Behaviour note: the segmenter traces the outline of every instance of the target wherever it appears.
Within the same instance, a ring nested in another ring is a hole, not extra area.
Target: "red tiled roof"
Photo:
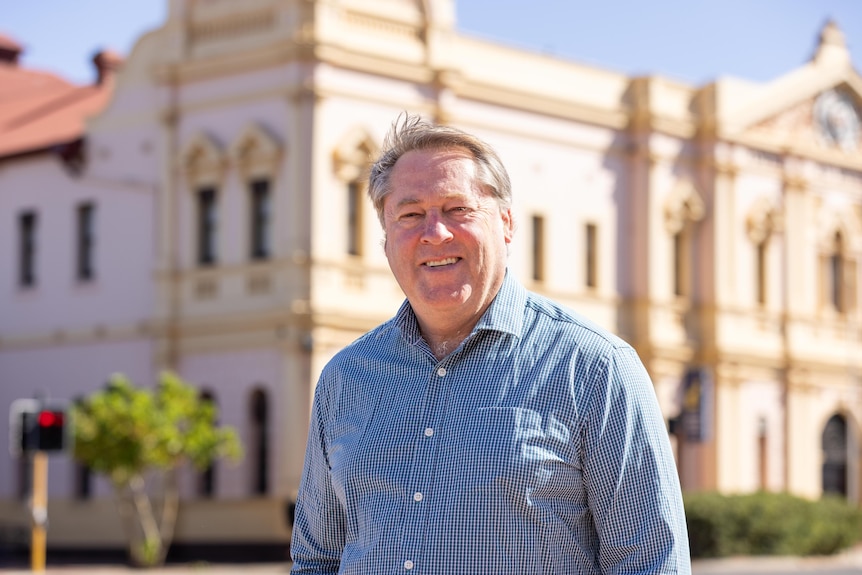
[[[25,69],[13,62],[0,62],[0,157],[47,149],[79,139],[83,135],[85,119],[96,114],[108,103],[112,90],[112,82],[81,86],[72,84],[57,76],[49,73]],[[7,37],[0,35],[0,42],[15,43]]]

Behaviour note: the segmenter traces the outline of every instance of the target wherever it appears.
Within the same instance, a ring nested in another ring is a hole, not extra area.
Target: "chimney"
[[[22,46],[10,37],[0,34],[0,64],[4,64],[17,67],[20,53],[22,52]]]
[[[113,80],[114,73],[121,68],[123,62],[123,58],[114,52],[109,50],[101,50],[95,54],[92,60],[97,70],[97,75],[96,84],[100,85],[108,83]]]

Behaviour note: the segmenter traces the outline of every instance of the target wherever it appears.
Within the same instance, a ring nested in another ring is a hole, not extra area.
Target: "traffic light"
[[[62,451],[65,447],[65,424],[66,416],[64,411],[43,409],[37,416],[37,426],[38,430],[37,451]]]
[[[15,400],[10,411],[10,425],[12,429],[10,448],[13,454],[29,453],[38,451],[47,452],[64,451],[68,446],[68,418],[65,406],[61,404],[44,402],[36,400]]]

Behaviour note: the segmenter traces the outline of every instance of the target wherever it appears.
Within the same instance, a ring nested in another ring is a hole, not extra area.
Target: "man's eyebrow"
[[[456,192],[443,194],[438,197],[444,201],[466,201],[470,198],[467,194]],[[393,206],[396,208],[420,204],[424,201],[415,197],[407,197],[402,199]]]
[[[413,205],[420,204],[420,200],[417,198],[412,198],[408,197],[401,200],[393,207],[398,208]]]

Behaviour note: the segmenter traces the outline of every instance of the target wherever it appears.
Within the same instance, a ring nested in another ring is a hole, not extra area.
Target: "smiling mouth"
[[[450,265],[454,264],[458,262],[460,258],[451,257],[453,258],[448,258],[439,260],[429,261],[424,264],[425,266],[430,267],[438,267]]]

